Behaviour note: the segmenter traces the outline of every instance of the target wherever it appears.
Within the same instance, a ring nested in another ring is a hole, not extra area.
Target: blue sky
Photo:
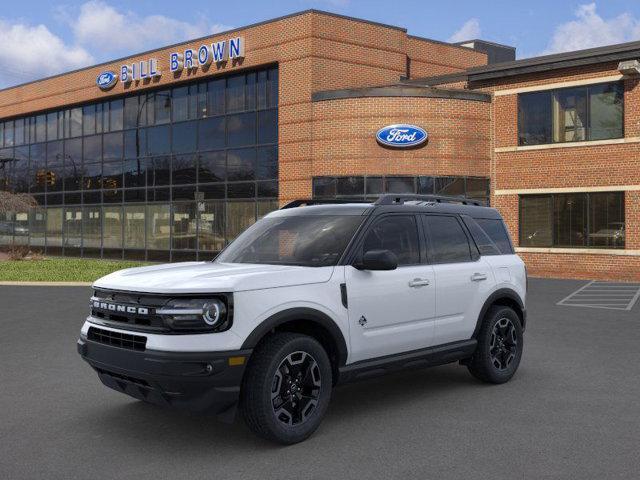
[[[404,27],[412,34],[447,41],[461,40],[475,37],[516,46],[519,58],[640,39],[640,2],[636,0],[577,1],[539,0],[520,1],[508,0],[457,0],[449,2],[450,8],[443,8],[445,1],[396,0],[246,0],[197,2],[186,0],[123,1],[119,0],[4,0],[0,16],[0,88],[19,83],[234,27],[241,26],[310,8],[315,8]]]

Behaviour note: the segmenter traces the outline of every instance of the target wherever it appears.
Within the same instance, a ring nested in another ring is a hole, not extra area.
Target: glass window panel
[[[337,196],[357,196],[362,197],[364,194],[364,177],[358,176],[352,177],[341,177],[337,178],[337,185],[336,190]]]
[[[208,82],[207,87],[208,92],[207,111],[207,115],[211,116],[223,114],[225,111],[225,79],[219,79]]]
[[[247,113],[227,116],[227,145],[230,147],[236,147],[256,144],[256,116],[254,112]]]
[[[188,101],[189,87],[185,85],[184,87],[174,88],[172,92],[172,113],[174,122],[187,120],[189,118],[188,111]]]
[[[206,83],[200,83],[196,86],[197,88],[197,93],[196,110],[192,118],[202,118],[207,116],[207,87]]]
[[[257,98],[257,108],[262,109],[267,108],[267,104],[268,71],[266,70],[262,70],[257,73],[257,79],[256,92]]]
[[[522,94],[518,95],[518,137],[519,145],[532,145],[550,143],[552,138],[551,92],[547,91]]]
[[[83,189],[88,190],[101,189],[102,163],[83,163]]]
[[[170,127],[167,125],[163,126],[152,127],[147,129],[147,133],[148,151],[149,155],[157,155],[170,153],[170,142],[171,138],[170,133]]]
[[[227,239],[229,242],[236,238],[242,232],[256,221],[256,204],[252,201],[228,201],[227,205],[226,220],[227,218],[226,233]]]
[[[197,230],[196,223],[196,204],[192,203],[177,203],[173,205],[173,216],[172,249],[196,249],[196,234]]]
[[[484,178],[480,178],[466,177],[466,196],[470,198],[485,198],[489,196],[489,179]]]
[[[552,245],[553,200],[553,196],[520,196],[520,218],[519,222],[520,234],[520,245],[534,247],[548,247]]]
[[[423,176],[419,176],[417,179],[417,193],[422,194],[433,194],[435,187],[435,180],[433,177]]]
[[[226,134],[225,129],[225,117],[214,117],[210,118],[199,120],[198,131],[198,150],[211,150],[224,148],[226,144],[225,139]]]
[[[512,254],[513,251],[510,240],[503,221],[496,219],[484,219],[479,218],[475,219],[477,223],[494,243],[502,254]]]
[[[412,177],[386,177],[386,193],[415,193],[414,178]]]
[[[14,145],[23,145],[25,142],[25,119],[16,119],[14,122]],[[43,115],[39,117],[45,117]],[[44,140],[38,140],[43,142]]]
[[[615,138],[619,138],[623,136],[623,101],[624,95],[622,83],[610,83],[589,87],[590,100],[590,131],[589,140],[595,140]]]
[[[256,110],[256,72],[250,72],[246,74],[245,102],[245,108],[248,110]]]
[[[114,100],[109,103],[109,131],[118,131],[123,129],[123,99],[117,99],[119,100]]]
[[[277,143],[278,139],[277,118],[277,109],[272,109],[270,110],[262,111],[258,112],[258,144],[273,143]]]
[[[553,142],[567,142],[582,141],[586,140],[586,132],[588,124],[587,111],[587,87],[581,88],[572,88],[564,89],[554,92],[552,105],[553,119]]]
[[[83,203],[88,204],[98,204],[102,203],[102,193],[99,191],[86,191],[82,193]]]
[[[47,194],[46,197],[46,202],[47,206],[56,205],[62,205],[63,203],[63,194],[57,193],[55,194]]]
[[[58,116],[57,112],[47,113],[47,140],[51,141],[58,139]]]
[[[4,122],[4,145],[5,147],[9,147],[14,145],[14,121]]]
[[[64,145],[64,188],[67,190],[78,190],[81,188],[82,166],[82,139],[78,138],[79,139],[65,140]]]
[[[235,112],[245,110],[245,76],[241,74],[242,75],[235,75],[227,78],[226,101],[227,112]]]
[[[195,155],[178,155],[173,157],[172,164],[172,184],[195,184],[196,182],[197,163]]]
[[[276,145],[271,147],[259,147],[257,150],[257,177],[259,180],[266,179],[278,179],[278,149]]]
[[[147,198],[149,202],[168,201],[170,200],[170,188],[167,187],[163,188],[156,188],[147,190]]]
[[[81,192],[65,192],[63,196],[64,202],[64,204],[69,205],[73,205],[82,203],[82,199],[81,201],[82,196]]]
[[[30,246],[45,247],[46,222],[46,209],[39,207],[37,207],[30,210],[29,215],[29,235],[30,237],[29,242]]]
[[[229,183],[227,186],[227,194],[228,198],[254,198],[256,195],[256,184],[253,182],[243,182],[241,183]]]
[[[336,195],[336,188],[337,182],[335,178],[329,177],[317,177],[313,179],[313,198],[334,198]]]
[[[102,160],[102,135],[95,135],[93,136],[87,136],[83,138],[83,161],[86,163],[94,162],[98,162]]]
[[[111,133],[103,135],[103,156],[104,160],[117,159],[121,159],[123,156],[123,135],[122,131],[117,133]]]
[[[196,186],[190,186],[186,187],[172,187],[172,201],[183,200],[194,200],[195,198]]]
[[[20,212],[16,212],[13,219],[14,220],[13,229],[13,241],[14,245],[29,245],[29,215],[28,211],[22,211]]]
[[[278,68],[273,68],[269,70],[268,77],[268,107],[278,107],[278,77],[279,75]]]
[[[172,129],[172,148],[174,153],[186,153],[196,151],[197,133],[197,121],[191,121],[189,122],[185,122],[173,124]]]
[[[30,190],[32,193],[45,192],[47,185],[47,168],[46,163],[47,157],[46,144],[34,144],[30,146],[30,168],[29,166],[30,174]],[[52,152],[52,160],[58,152]]]
[[[363,243],[362,254],[372,250],[388,250],[394,253],[398,260],[398,265],[411,265],[420,263],[420,250],[418,238],[418,232],[416,222],[414,216],[393,216],[384,218],[373,225],[366,234]]]
[[[258,218],[259,219],[271,212],[279,209],[279,205],[277,200],[262,200],[257,202]]]
[[[116,189],[122,187],[123,169],[123,165],[122,161],[105,161],[103,165],[102,178],[102,189]]]
[[[588,239],[590,247],[614,248],[625,248],[625,222],[624,199],[624,192],[612,192],[610,193],[599,193],[589,194],[589,230]]]
[[[440,195],[455,196],[464,196],[465,192],[465,186],[464,177],[435,177],[435,190],[436,194]]]
[[[13,213],[8,212],[6,213],[0,213],[0,245],[11,245],[13,242],[14,218]]]
[[[79,108],[74,108],[69,111],[69,135],[67,136],[73,137],[77,137],[82,135],[82,108],[78,107]]]
[[[94,135],[96,132],[96,120],[95,105],[90,105],[83,107],[83,135]]]
[[[365,183],[366,195],[378,195],[384,193],[383,181],[383,177],[367,177]]]
[[[138,96],[134,95],[125,98],[124,101],[123,124],[123,128],[127,129],[134,128],[138,127],[139,119],[139,111]]]
[[[203,194],[205,199],[225,199],[225,184],[214,184],[212,185],[201,185],[198,187],[198,191]]]
[[[124,203],[140,203],[146,201],[146,190],[142,188],[137,189],[128,189],[124,190]]]
[[[245,148],[247,149],[229,150],[227,156],[227,172],[229,181],[254,180],[255,178],[256,164],[256,150],[253,148]]]
[[[258,182],[258,197],[269,197],[278,198],[278,181],[267,181],[265,182]]]
[[[122,206],[107,206],[103,208],[103,248],[119,249],[122,248],[123,220]]]
[[[555,225],[554,234],[554,245],[562,247],[579,247],[586,246],[587,210],[587,199],[586,194],[578,193],[579,194],[556,195],[554,201],[554,221]]]
[[[92,248],[97,249],[101,248],[102,236],[102,210],[100,206],[94,206],[90,207],[84,207],[82,219],[83,223],[83,244],[84,248]]]
[[[146,168],[149,162],[148,160],[142,159],[130,159],[124,161],[123,171],[124,173],[124,187],[142,187],[146,186]]]
[[[48,208],[46,216],[46,243],[49,248],[49,246],[62,247],[63,216],[63,208]]]
[[[71,208],[67,207],[64,212],[64,226],[63,230],[64,244],[65,247],[78,248],[82,248],[82,209],[78,207]]]
[[[201,183],[205,183],[223,181],[226,179],[226,155],[224,151],[218,152],[209,152],[201,153],[198,157],[198,181]]]
[[[124,206],[124,248],[145,249],[145,205],[137,205],[135,206]]]
[[[14,151],[14,161],[12,179],[13,187],[16,193],[28,193],[30,181],[29,174],[29,145],[25,145],[20,147],[16,147]]]
[[[0,121],[0,147],[1,149],[4,145],[4,123],[1,123]]]
[[[167,91],[156,92],[154,95],[154,124],[160,124],[169,123],[171,116],[171,102],[170,93],[167,89]]]
[[[457,219],[453,216],[423,215],[423,223],[428,233],[430,239],[429,246],[430,261],[434,264],[471,262],[471,254],[469,241],[462,227]]]
[[[125,158],[133,158],[147,155],[146,140],[147,129],[137,129],[124,132],[124,154]]]
[[[36,116],[36,142],[42,142],[46,141],[46,129],[47,125],[46,118],[46,114]],[[22,128],[22,135],[24,135],[24,131]],[[18,129],[16,129],[16,134],[18,133]],[[16,126],[20,123],[16,122]],[[16,137],[16,145],[18,143]]]
[[[164,185],[170,185],[171,163],[171,158],[168,156],[161,156],[159,157],[154,157],[152,161],[153,161],[153,179],[150,178],[151,171],[148,172],[147,179],[148,184],[151,184],[155,186]]]
[[[225,245],[225,203],[220,201],[201,202],[202,207],[198,214],[198,249],[201,251],[219,251],[223,249]]]
[[[108,113],[109,106],[107,102],[101,103],[95,105],[96,113],[95,112],[96,126],[96,133],[103,133],[104,131],[108,131],[109,120]]]
[[[55,141],[46,143],[46,174],[47,192],[63,191],[65,169],[64,171],[63,142],[61,141]],[[37,170],[41,167],[41,163],[35,160],[35,154],[32,163],[33,167]]]

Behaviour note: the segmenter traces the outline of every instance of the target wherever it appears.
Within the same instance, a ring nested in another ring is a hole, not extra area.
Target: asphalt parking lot
[[[229,426],[216,421],[142,403],[107,389],[77,354],[75,344],[91,290],[83,287],[0,287],[0,364],[0,479],[59,478],[107,479],[131,478],[283,479],[296,478],[329,479],[366,478],[580,479],[637,478],[640,467],[640,304],[628,311],[555,305],[587,282],[530,279],[529,320],[523,360],[519,372],[509,384],[488,387],[475,381],[462,366],[452,365],[377,378],[337,388],[325,422],[309,441],[289,447],[274,446],[253,436],[240,420]]]

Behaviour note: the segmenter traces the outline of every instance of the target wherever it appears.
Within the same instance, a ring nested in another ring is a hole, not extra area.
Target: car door
[[[459,218],[455,215],[421,215],[428,242],[428,258],[433,267],[435,276],[436,314],[434,344],[439,345],[470,338],[475,328],[479,313],[494,284],[493,272],[489,264],[482,258]]]
[[[435,297],[433,268],[424,262],[424,244],[420,242],[420,231],[416,216],[389,214],[376,219],[364,233],[356,249],[356,262],[366,251],[383,249],[392,251],[398,257],[398,266],[395,270],[381,271],[360,270],[350,265],[345,267],[345,279],[347,288],[351,353],[350,360],[356,361],[414,350],[430,346],[433,340],[435,313]]]

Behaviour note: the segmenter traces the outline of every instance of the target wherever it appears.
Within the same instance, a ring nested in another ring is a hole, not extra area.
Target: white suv
[[[264,217],[238,237],[212,262],[190,262],[121,270],[95,281],[90,313],[82,329],[77,348],[105,385],[144,401],[216,412],[224,419],[232,420],[238,405],[250,429],[268,439],[288,444],[302,441],[315,431],[327,410],[333,387],[338,383],[407,367],[439,365],[459,361],[479,380],[503,384],[514,375],[522,356],[525,321],[526,269],[516,254],[498,211],[462,200],[431,196],[386,195],[374,203],[353,203],[298,201]]]

